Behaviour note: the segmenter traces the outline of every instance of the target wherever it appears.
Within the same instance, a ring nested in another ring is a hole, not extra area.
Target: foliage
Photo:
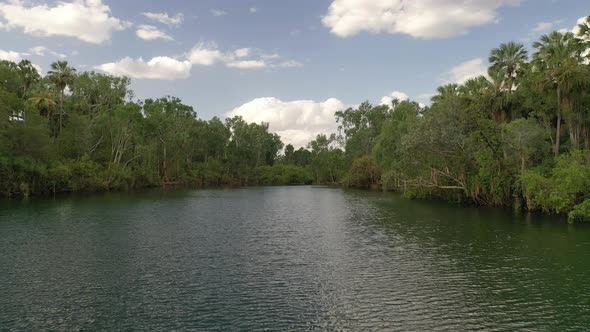
[[[568,220],[570,223],[579,222],[590,222],[590,199],[586,199],[583,203],[576,205],[572,211],[568,214]]]

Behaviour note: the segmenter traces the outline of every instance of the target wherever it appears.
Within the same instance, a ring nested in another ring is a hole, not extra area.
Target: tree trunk
[[[556,133],[556,137],[555,141],[554,152],[555,156],[559,156],[560,144],[560,139],[561,119],[561,91],[559,87],[557,89],[557,116]]]
[[[62,88],[60,96],[60,107],[59,124],[59,132],[61,135],[62,125],[62,120],[64,111],[63,106],[64,95],[64,91]]]
[[[163,173],[165,181],[168,181],[168,173],[167,156],[167,152],[166,145],[164,145],[163,150],[163,158],[164,156],[163,163]]]

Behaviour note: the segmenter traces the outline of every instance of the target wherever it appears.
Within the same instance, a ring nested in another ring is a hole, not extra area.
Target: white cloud
[[[282,57],[278,54],[265,54],[261,55],[261,58],[267,60],[273,60],[281,58]]]
[[[482,58],[477,58],[475,59],[469,60],[454,67],[448,72],[445,75],[444,84],[452,83],[462,84],[468,80],[482,75],[487,77],[487,66]]]
[[[111,16],[110,7],[103,4],[101,0],[75,0],[71,2],[58,1],[53,7],[46,4],[40,4],[27,6],[26,2],[14,0],[6,3],[0,3],[0,15],[5,19],[7,28],[23,28],[25,33],[41,36],[64,36],[73,37],[89,43],[100,44],[111,39],[112,32],[123,30],[131,24]]]
[[[117,62],[107,63],[94,67],[113,75],[121,75],[139,79],[148,79],[169,80],[184,79],[189,77],[192,65],[188,60],[181,61],[168,57],[155,57],[146,63],[142,58],[134,59],[126,57]]]
[[[235,57],[240,58],[247,57],[250,55],[251,51],[251,49],[249,48],[241,48],[234,51],[234,53]]]
[[[337,99],[331,98],[323,102],[318,102],[310,100],[283,101],[273,97],[268,97],[264,98],[258,98],[242,105],[225,114],[228,118],[238,115],[242,116],[246,121],[255,123],[266,122],[270,124],[270,130],[280,135],[283,141],[287,144],[293,144],[296,148],[304,146],[310,141],[314,139],[317,134],[324,133],[331,133],[336,131],[337,127],[334,115],[336,111],[342,110],[347,107],[344,103]]]
[[[300,62],[293,60],[287,60],[276,65],[277,67],[286,68],[296,68],[303,67],[303,64]]]
[[[171,36],[162,31],[160,31],[157,27],[149,25],[139,25],[137,30],[136,31],[136,35],[140,38],[144,40],[156,40],[160,39],[165,40],[174,40]]]
[[[246,69],[258,69],[274,67],[294,67],[300,65],[297,61],[288,60],[277,62],[283,59],[279,56],[271,59],[257,51],[257,55],[252,57],[253,49],[247,48],[242,48],[226,52],[222,52],[215,43],[201,43],[194,46],[189,52],[177,57],[162,56],[153,58],[147,62],[141,58],[134,59],[130,57],[126,57],[116,62],[107,63],[94,67],[114,75],[124,75],[132,78],[145,79],[155,79],[168,80],[183,79],[189,77],[191,69],[193,65],[204,66],[209,66],[217,64],[221,64],[229,68]]]
[[[217,17],[222,16],[228,15],[227,14],[227,12],[223,10],[219,9],[212,9],[211,12],[212,15]]]
[[[332,30],[331,32],[341,37],[348,37],[363,31],[378,33],[384,32],[405,34],[418,38],[445,38],[467,33],[469,28],[498,22],[497,11],[499,7],[510,5],[517,5],[523,0],[414,0],[410,1],[398,0],[334,0],[330,6],[327,15],[323,17],[323,24]]]
[[[386,105],[391,106],[394,99],[396,99],[400,101],[404,101],[409,100],[409,96],[405,93],[398,91],[393,91],[390,95],[382,97],[380,103],[380,105]]]
[[[230,61],[226,63],[227,67],[233,68],[246,69],[257,69],[266,68],[267,64],[263,61],[259,60],[239,60],[237,61]]]
[[[530,31],[533,33],[544,33],[549,32],[555,29],[555,26],[561,23],[563,21],[561,20],[555,20],[557,21],[545,22],[540,22]]]
[[[280,68],[290,68],[303,66],[303,64],[294,60],[283,59],[279,54],[267,54],[263,53],[258,50],[250,48],[241,48],[231,51],[221,51],[216,43],[200,43],[194,46],[187,55],[188,60],[195,65],[209,66],[220,63],[230,68],[247,69]]]
[[[166,25],[171,26],[177,27],[181,25],[184,20],[184,16],[181,12],[173,16],[169,16],[169,14],[165,12],[161,13],[153,12],[143,12],[140,14],[150,19],[161,23]]]
[[[431,104],[431,98],[437,94],[433,93],[420,93],[422,94],[418,94],[415,99],[420,102],[419,103],[420,107],[423,107]]]
[[[212,43],[207,44],[203,43],[199,43],[193,47],[187,56],[189,61],[193,64],[198,65],[209,66],[224,60],[225,56],[218,48],[216,44]]]
[[[251,13],[255,13],[259,10],[255,7],[251,7],[250,9],[249,7],[249,12]]]
[[[0,60],[4,60],[14,62],[18,62],[23,59],[23,57],[21,53],[13,51],[5,51],[0,49]]]
[[[66,58],[66,54],[56,52],[44,46],[35,46],[37,47],[30,48],[29,51],[30,52],[36,55],[41,56],[45,56],[46,54],[50,54],[57,57],[62,58]]]

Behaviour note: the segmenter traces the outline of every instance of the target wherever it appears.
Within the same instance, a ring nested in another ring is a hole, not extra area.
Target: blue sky
[[[572,29],[578,19],[590,13],[590,2],[586,0],[419,0],[405,2],[401,0],[302,0],[198,1],[82,0],[70,1],[0,0],[0,58],[15,60],[29,58],[46,72],[50,63],[63,57],[79,70],[95,70],[132,76],[132,88],[139,98],[175,95],[194,107],[201,118],[239,114],[251,121],[271,121],[271,128],[290,141],[299,145],[320,131],[333,130],[333,111],[368,100],[376,104],[392,93],[425,102],[437,86],[482,73],[490,49],[510,40],[520,41],[529,46],[540,34],[559,29]]]

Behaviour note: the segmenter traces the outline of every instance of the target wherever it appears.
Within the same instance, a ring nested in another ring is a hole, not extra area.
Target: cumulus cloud
[[[237,61],[231,61],[226,63],[227,67],[233,68],[246,69],[257,69],[266,68],[267,64],[263,61],[259,60],[239,60]]]
[[[493,23],[498,20],[497,9],[503,6],[517,5],[523,0],[414,0],[410,1],[398,0],[334,0],[330,6],[327,15],[323,17],[322,22],[333,33],[341,37],[348,37],[364,31],[375,33],[398,33],[426,39],[451,37],[467,33],[470,28]]]
[[[556,26],[562,22],[562,20],[555,20],[557,21],[545,22],[540,22],[530,31],[534,34],[543,33],[549,32],[554,30]]]
[[[223,10],[219,9],[212,9],[211,12],[212,15],[217,17],[222,16],[228,15],[227,14],[227,12]]]
[[[393,91],[390,95],[382,97],[380,103],[380,105],[388,105],[388,106],[392,105],[393,100],[396,99],[400,101],[404,101],[409,100],[409,96],[405,93],[398,91]]]
[[[136,35],[140,38],[144,40],[156,40],[160,39],[163,40],[173,40],[173,38],[169,35],[162,31],[160,31],[157,27],[149,25],[139,25],[137,30],[136,31]]]
[[[145,17],[158,22],[173,27],[171,26],[177,27],[181,25],[184,20],[184,16],[181,12],[173,16],[169,16],[169,14],[165,12],[159,13],[161,12],[142,12],[141,15],[145,16]]]
[[[188,60],[195,65],[209,66],[219,63],[231,68],[244,69],[284,68],[302,67],[303,64],[294,60],[286,60],[277,54],[267,54],[263,53],[258,50],[250,48],[241,48],[234,50],[224,51],[220,50],[217,44],[213,43],[199,43],[193,47],[187,55]]]
[[[249,12],[251,13],[255,13],[259,10],[255,7],[251,7],[250,9],[249,7]]]
[[[445,77],[444,82],[445,84],[452,83],[463,84],[468,80],[482,75],[487,76],[487,66],[482,58],[477,58],[475,59],[469,60],[454,67],[444,75]]]
[[[298,62],[290,60],[284,60],[279,56],[270,58],[265,56],[265,54],[250,48],[244,48],[223,52],[218,47],[215,43],[199,43],[192,48],[189,52],[176,57],[161,56],[153,58],[147,62],[141,58],[134,59],[130,57],[126,57],[116,62],[107,63],[94,67],[114,75],[124,75],[132,78],[169,80],[182,79],[189,77],[192,66],[209,66],[217,64],[221,64],[229,68],[244,69],[257,69],[277,67],[292,67],[299,66]]]
[[[304,146],[310,141],[314,139],[317,134],[324,133],[331,133],[337,131],[337,125],[335,121],[335,112],[345,109],[347,106],[338,99],[332,98],[322,102],[307,100],[283,101],[273,97],[268,97],[264,98],[257,98],[240,106],[225,114],[228,118],[238,115],[243,117],[246,121],[255,123],[266,122],[270,124],[270,130],[280,135],[283,141],[287,144],[293,144],[296,148]]]
[[[235,57],[241,58],[250,56],[251,50],[250,48],[241,48],[234,51],[234,53]]]
[[[293,60],[286,60],[288,61],[281,62],[275,65],[278,67],[285,68],[296,68],[303,67],[303,63]]]
[[[21,53],[13,51],[9,51],[1,50],[0,48],[0,60],[4,60],[14,62],[19,62],[21,59],[22,61],[23,56]]]
[[[141,57],[137,59],[126,57],[116,62],[106,63],[95,67],[95,68],[114,75],[121,75],[139,79],[148,79],[169,80],[184,79],[189,77],[192,65],[188,60],[181,61],[168,57],[163,56],[153,58],[146,62]]]
[[[187,56],[188,60],[193,64],[198,65],[209,66],[224,60],[225,56],[218,48],[217,44],[211,43],[207,44],[203,43],[199,43],[193,47]]]
[[[29,51],[33,54],[40,56],[44,56],[47,54],[53,55],[53,56],[61,58],[67,58],[66,54],[56,52],[44,46],[35,46],[37,47],[30,48]]]
[[[27,5],[25,1],[12,1],[5,3],[0,3],[0,15],[5,19],[7,28],[22,28],[25,33],[40,36],[62,36],[73,37],[89,43],[100,44],[110,39],[113,32],[123,30],[130,26],[130,23],[121,20],[111,15],[110,8],[99,0],[75,0],[71,2],[57,2],[53,7],[46,4]]]

